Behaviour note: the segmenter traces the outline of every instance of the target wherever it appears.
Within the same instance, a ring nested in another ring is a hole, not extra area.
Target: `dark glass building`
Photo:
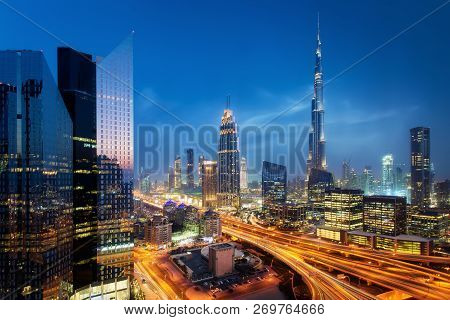
[[[363,230],[367,232],[384,235],[395,236],[406,233],[406,222],[407,218],[406,207],[406,197],[386,196],[364,196]]]
[[[58,56],[58,86],[72,120],[73,126],[73,205],[74,209],[73,216],[74,231],[73,242],[74,249],[73,256],[73,276],[75,290],[97,281],[97,266],[96,262],[97,256],[97,199],[98,181],[96,127],[96,64],[92,60],[92,56],[66,47],[60,47],[57,52]]]
[[[130,215],[133,209],[132,199],[132,183],[124,183],[124,173],[117,161],[109,159],[105,156],[98,156],[99,180],[98,193],[98,237],[97,250],[98,280],[101,281],[118,278],[122,276],[130,276],[133,272],[133,233]]]
[[[448,180],[437,182],[434,185],[434,191],[436,200],[436,204],[438,208],[450,208],[450,180],[446,179]]]
[[[67,298],[71,289],[72,276],[71,267],[72,241],[72,121],[41,51],[17,50],[0,51],[0,299],[48,299]]]
[[[410,130],[411,142],[411,203],[413,206],[424,207],[430,206],[431,202],[431,173],[430,150],[430,129],[423,127],[417,127]]]
[[[219,145],[218,150],[218,189],[217,198],[219,207],[240,207],[240,162],[237,127],[232,111],[226,108],[221,120]]]
[[[190,148],[186,150],[187,158],[186,176],[187,178],[187,189],[188,191],[192,191],[194,188],[194,150]]]
[[[270,214],[272,205],[278,205],[286,203],[287,193],[287,171],[285,166],[277,164],[272,163],[267,161],[263,161],[262,174],[262,187],[263,213],[267,213]]]

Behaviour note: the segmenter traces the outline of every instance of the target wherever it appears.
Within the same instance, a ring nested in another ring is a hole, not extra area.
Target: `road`
[[[399,255],[392,256],[386,252],[374,251],[331,243],[289,234],[284,232],[269,230],[260,226],[247,224],[232,217],[222,216],[223,226],[223,232],[242,239],[262,248],[261,243],[276,248],[277,258],[281,255],[285,258],[289,257],[293,260],[297,260],[299,264],[305,264],[317,272],[322,272],[316,266],[326,267],[329,271],[337,270],[346,274],[365,280],[369,283],[374,283],[388,289],[401,291],[417,299],[450,299],[450,293],[449,285],[450,281],[449,274],[401,260],[403,256]],[[313,278],[317,288],[320,281]],[[347,287],[347,291],[352,292],[353,288]],[[421,261],[426,261],[423,255]],[[334,281],[329,279],[328,284]],[[410,260],[409,256],[404,260]],[[324,274],[321,280],[325,280]]]

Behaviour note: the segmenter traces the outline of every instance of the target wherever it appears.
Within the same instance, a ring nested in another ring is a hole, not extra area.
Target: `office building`
[[[193,149],[190,148],[186,150],[187,158],[186,176],[187,180],[187,190],[191,192],[193,191],[194,187],[194,153]]]
[[[446,209],[423,209],[412,206],[408,212],[408,216],[407,225],[408,234],[444,242],[448,242],[449,240],[447,233],[448,231],[450,212]]]
[[[263,212],[270,215],[271,207],[272,203],[274,205],[284,204],[286,202],[287,194],[287,171],[285,166],[272,163],[267,161],[263,161],[262,176],[262,186]]]
[[[18,50],[0,51],[0,222],[0,299],[67,299],[70,291],[72,280],[71,260],[72,252],[72,195],[73,183],[72,178],[73,150],[71,110],[67,109],[45,59],[42,51]]]
[[[315,206],[323,206],[324,197],[326,192],[334,188],[334,179],[332,173],[323,170],[312,168],[309,175],[307,183],[308,191],[308,201]]]
[[[73,264],[74,286],[75,290],[91,283],[97,280],[97,224],[98,220],[97,213],[97,190],[98,186],[97,175],[97,170],[96,103],[96,65],[92,60],[92,56],[66,47],[61,47],[57,49],[58,59],[58,87],[71,116],[73,127],[73,205],[74,209],[73,218],[74,233],[73,240],[73,247],[77,249],[73,254]]]
[[[363,230],[367,232],[384,235],[395,236],[406,233],[406,220],[407,216],[406,211],[406,197],[386,196],[364,196]]]
[[[394,181],[393,156],[392,154],[388,154],[382,157],[382,189],[383,195],[393,195],[394,193]]]
[[[430,129],[423,127],[417,127],[410,130],[411,144],[411,203],[413,206],[424,207],[430,206],[431,202],[431,188],[432,180],[431,182],[430,141]]]
[[[220,136],[218,150],[218,160],[217,164],[218,168],[218,182],[217,199],[219,207],[231,207],[238,208],[240,205],[240,161],[238,141],[237,123],[234,118],[233,113],[230,109],[225,109],[224,113],[221,120],[220,131]],[[230,103],[228,98],[227,104],[229,108]]]
[[[348,230],[346,231],[362,229],[363,225],[363,193],[361,190],[343,189],[336,189],[325,192],[325,226],[341,230]]]
[[[371,167],[369,166],[365,166],[362,173],[360,180],[361,180],[361,188],[364,192],[365,195],[373,195],[374,193],[374,179]]]
[[[99,191],[99,223],[97,252],[98,274],[98,280],[104,280],[126,275],[131,275],[133,268],[132,250],[134,245],[131,216],[133,211],[133,200],[132,193],[134,180],[134,112],[133,61],[133,35],[132,33],[125,39],[104,58],[97,57],[97,152],[100,176]]]
[[[307,172],[308,180],[312,168],[326,171],[327,165],[325,151],[324,115],[323,92],[323,83],[322,58],[322,53],[320,37],[319,21],[318,20],[317,33],[317,46],[315,54],[314,88],[314,93],[312,101],[311,114],[311,127],[309,135],[309,148],[307,162]]]
[[[217,162],[215,161],[203,160],[202,163],[201,179],[202,181],[202,206],[205,208],[215,208],[217,205]]]
[[[133,180],[134,160],[134,120],[133,63],[133,34],[131,34],[125,39],[119,45],[104,58],[97,57],[97,154],[106,156],[110,159],[116,160],[123,171],[124,181],[129,182]]]
[[[116,160],[109,159],[105,156],[98,156],[99,185],[98,192],[98,229],[97,252],[97,275],[98,281],[103,281],[120,277],[121,276],[131,276],[133,272],[133,248],[134,244],[133,235],[133,226],[131,222],[131,216],[133,209],[132,184],[124,182],[124,177],[123,172]]]
[[[209,262],[209,269],[215,277],[221,277],[232,273],[234,268],[234,246],[228,243],[222,243],[209,246],[209,256],[208,254]]]

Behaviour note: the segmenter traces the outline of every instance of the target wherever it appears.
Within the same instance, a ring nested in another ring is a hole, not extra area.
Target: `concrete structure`
[[[446,209],[420,209],[416,207],[411,207],[408,212],[407,222],[407,226],[408,234],[427,238],[442,241],[450,241],[447,237],[449,219],[450,215],[450,210]]]
[[[148,221],[145,227],[145,241],[149,243],[153,247],[159,249],[163,249],[167,247],[171,244],[172,238],[172,223],[170,223],[167,217],[161,216],[155,216],[150,220]]]
[[[215,277],[220,277],[232,273],[234,268],[234,246],[228,243],[220,243],[222,244],[211,245],[209,248],[209,269]]]

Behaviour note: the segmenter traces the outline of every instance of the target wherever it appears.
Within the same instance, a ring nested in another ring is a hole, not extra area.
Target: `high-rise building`
[[[316,61],[315,61],[314,84],[314,95],[312,101],[311,123],[311,127],[309,135],[309,149],[307,161],[307,175],[309,176],[312,168],[322,170],[327,170],[327,165],[325,151],[324,115],[323,92],[323,85],[322,60],[320,35],[319,22],[318,20],[317,39],[317,46],[315,54]]]
[[[394,179],[393,160],[393,156],[392,154],[388,154],[382,157],[382,187],[383,195],[393,195],[394,193]]]
[[[129,182],[133,180],[134,160],[134,113],[133,58],[133,32],[104,58],[97,57],[97,154],[116,160],[123,172],[125,182]]]
[[[217,205],[217,161],[202,160],[202,169],[201,173],[202,181],[202,206],[205,208],[215,208]]]
[[[73,205],[74,209],[73,218],[74,233],[73,240],[74,251],[73,256],[73,282],[75,290],[97,281],[97,226],[98,222],[97,209],[97,191],[98,187],[97,174],[97,168],[96,89],[96,65],[92,60],[92,56],[66,47],[61,47],[57,49],[58,59],[58,84],[60,92],[69,111],[73,125]]]
[[[198,187],[202,187],[202,164],[205,159],[204,155],[200,155],[198,159],[197,176],[198,174]]]
[[[218,189],[217,198],[219,207],[240,207],[240,161],[238,139],[237,125],[234,118],[233,113],[230,109],[225,109],[224,113],[221,120],[220,131],[220,137],[218,149]],[[229,108],[230,103],[228,98],[227,104]]]
[[[430,206],[431,202],[431,172],[430,168],[431,164],[430,159],[430,129],[423,127],[418,127],[410,129],[411,143],[411,199],[411,203],[413,206],[424,207]]]
[[[436,182],[434,185],[434,190],[436,202],[436,206],[439,208],[450,208],[450,180],[444,180],[446,181]]]
[[[174,168],[171,166],[169,166],[168,173],[168,186],[169,192],[173,192],[175,188],[175,175]]]
[[[343,188],[347,188],[349,184],[350,178],[350,169],[351,171],[350,162],[348,161],[344,161],[342,165],[342,172],[341,187]]]
[[[328,172],[328,171],[312,168],[309,176],[307,185],[308,187],[308,201],[314,204],[314,205],[323,206],[323,202],[326,192],[334,188],[334,179],[332,173]]]
[[[97,57],[97,153],[99,164],[100,178],[98,200],[100,205],[97,252],[98,276],[100,280],[115,278],[130,275],[133,270],[132,250],[134,245],[131,216],[133,211],[133,199],[132,194],[134,179],[134,103],[133,70],[133,34],[132,33],[104,58]]]
[[[341,189],[335,189],[326,192],[325,197],[325,226],[339,230],[344,230],[348,231],[362,229],[363,225],[363,193],[361,190]]]
[[[242,157],[240,163],[240,189],[243,190],[247,190],[248,188],[247,166],[247,161],[245,157]]]
[[[406,233],[406,197],[386,196],[364,196],[364,204],[363,231],[378,234],[392,236],[397,236]]]
[[[364,192],[365,195],[373,195],[374,193],[374,179],[371,167],[366,165],[361,176],[360,181],[361,187]]]
[[[66,107],[43,55],[42,51],[18,50],[0,51],[0,299],[48,299],[67,298],[72,280],[71,260],[72,252],[72,169],[73,149],[71,112]]]
[[[287,171],[285,166],[277,164],[272,163],[267,161],[263,161],[262,174],[262,186],[263,212],[270,214],[272,204],[273,205],[278,205],[286,203],[287,193]]]
[[[122,276],[131,276],[133,272],[133,229],[131,221],[131,215],[133,211],[132,183],[124,183],[124,177],[123,172],[116,160],[109,159],[105,156],[99,156],[98,161],[99,180],[98,195],[98,229],[97,252],[97,276],[99,281],[103,281],[118,278]]]
[[[174,162],[174,189],[177,191],[181,191],[182,183],[182,166],[181,157],[178,155],[177,155]]]
[[[194,150],[191,148],[190,148],[186,150],[187,158],[186,176],[187,178],[187,189],[188,191],[192,191],[194,188]]]

